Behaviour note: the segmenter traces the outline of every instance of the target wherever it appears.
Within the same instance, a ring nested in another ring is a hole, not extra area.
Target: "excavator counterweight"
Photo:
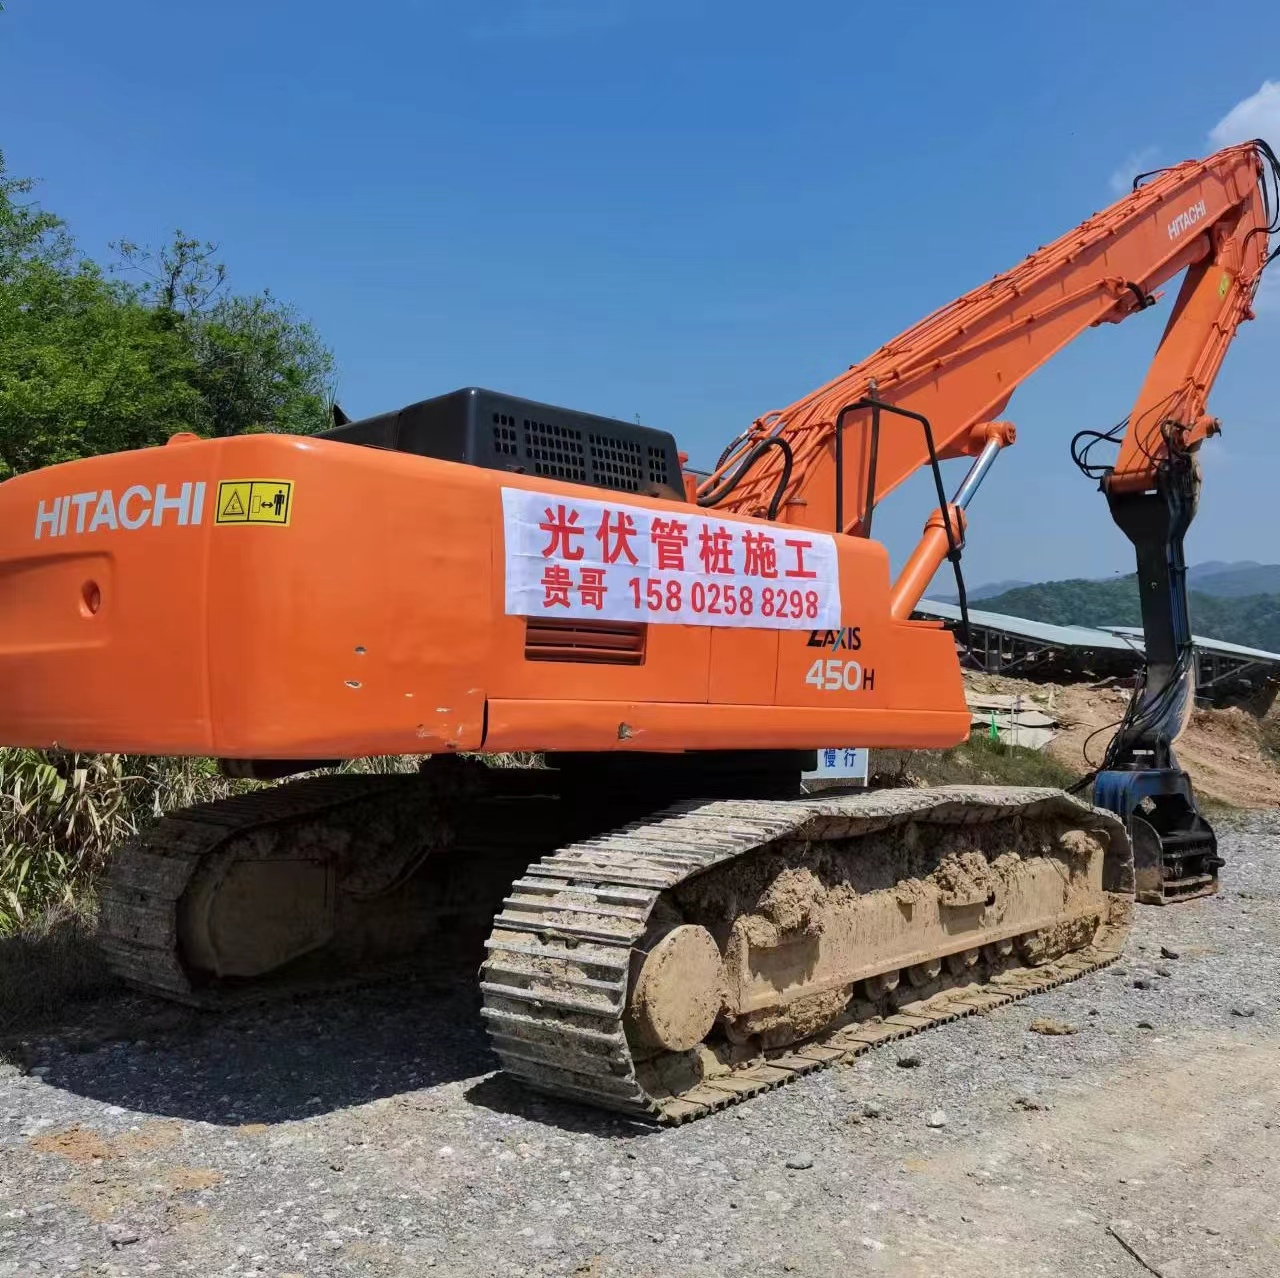
[[[161,447],[56,465],[0,484],[0,742],[53,749],[214,756],[234,775],[275,779],[373,755],[424,756],[414,776],[312,775],[169,815],[117,851],[102,891],[102,947],[115,970],[133,985],[204,1007],[355,980],[439,950],[482,954],[483,1015],[503,1066],[538,1089],[666,1122],[696,1117],[877,1045],[1090,973],[1120,953],[1132,903],[1213,890],[1221,861],[1172,746],[1193,698],[1182,548],[1196,493],[1195,450],[1219,428],[1205,407],[1210,386],[1268,262],[1277,162],[1261,142],[1169,168],[1006,274],[955,301],[792,407],[757,419],[700,484],[669,433],[472,387],[307,438],[265,434],[206,441],[182,434]],[[1081,331],[1143,311],[1179,271],[1186,278],[1135,410],[1117,430],[1090,434],[1119,445],[1113,464],[1093,471],[1142,568],[1148,673],[1095,781],[1094,806],[1057,791],[978,787],[804,796],[799,777],[824,745],[941,749],[966,740],[970,722],[953,635],[911,613],[939,566],[959,562],[980,482],[1016,432],[1004,415],[1016,386]],[[939,504],[897,580],[871,532],[876,505],[920,468],[932,472]],[[948,500],[939,463],[969,457],[967,478]],[[538,756],[537,767],[509,767],[509,753]]]

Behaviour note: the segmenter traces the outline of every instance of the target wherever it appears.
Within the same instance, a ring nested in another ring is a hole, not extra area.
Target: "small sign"
[[[869,751],[865,748],[824,748],[817,751],[817,770],[802,772],[802,778],[807,781],[831,781],[835,780],[852,781],[865,785],[868,779],[869,763]]]
[[[292,481],[262,479],[221,481],[218,486],[215,520],[216,524],[264,524],[287,526],[291,519]]]

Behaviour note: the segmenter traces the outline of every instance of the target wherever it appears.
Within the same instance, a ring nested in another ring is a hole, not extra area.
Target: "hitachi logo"
[[[1168,235],[1169,239],[1175,239],[1206,216],[1206,207],[1205,202],[1201,200],[1176,216],[1168,225]]]
[[[176,493],[171,495],[165,483],[155,485],[154,491],[145,485],[131,485],[116,497],[111,490],[84,492],[38,501],[34,533],[35,539],[109,530],[135,531],[147,526],[161,527],[168,523],[184,526],[201,524],[203,516],[206,484],[202,482],[183,482]]]

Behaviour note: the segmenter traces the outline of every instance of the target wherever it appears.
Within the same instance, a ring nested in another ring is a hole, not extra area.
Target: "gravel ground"
[[[419,1275],[742,1275],[1105,1275],[1123,1278],[1280,1274],[1280,963],[1280,813],[1219,820],[1227,866],[1222,896],[1174,908],[1140,910],[1124,961],[1105,972],[981,1018],[966,1019],[677,1130],[651,1130],[525,1094],[493,1073],[468,982],[411,983],[216,1018],[119,998],[75,1013],[57,1033],[25,1044],[26,1069],[0,1065],[0,1274]],[[1049,1035],[1029,1030],[1041,1018],[1078,1031]]]

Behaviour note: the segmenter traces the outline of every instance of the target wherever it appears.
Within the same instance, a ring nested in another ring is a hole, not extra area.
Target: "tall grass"
[[[64,753],[5,747],[0,750],[0,937],[33,928],[39,931],[45,914],[61,920],[69,913],[79,918],[93,911],[93,887],[115,846],[171,811],[255,788],[263,783],[225,778],[214,760]],[[342,771],[405,773],[416,771],[421,760],[416,756],[391,756],[351,761],[342,765]],[[531,766],[538,756],[497,756],[493,761],[509,766]]]
[[[115,845],[159,817],[162,812],[231,793],[254,783],[231,781],[221,776],[213,759],[158,759],[117,755],[86,755],[13,748],[0,749],[0,934],[17,930],[57,907],[77,905],[88,892]]]

